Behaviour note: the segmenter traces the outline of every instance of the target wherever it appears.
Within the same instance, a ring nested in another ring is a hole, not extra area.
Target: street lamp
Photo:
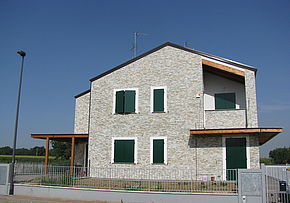
[[[14,194],[14,176],[15,160],[16,146],[17,134],[18,126],[19,114],[20,102],[21,96],[22,78],[23,72],[24,58],[26,55],[26,53],[24,51],[20,50],[21,51],[17,51],[17,52],[22,58],[21,66],[20,79],[18,91],[18,95],[17,106],[16,115],[15,124],[14,133],[13,150],[12,160],[11,171],[11,181],[9,193],[10,195]]]

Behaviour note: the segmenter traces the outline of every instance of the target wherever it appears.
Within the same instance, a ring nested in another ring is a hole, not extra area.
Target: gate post
[[[264,186],[263,187],[262,174],[261,169],[238,169],[238,198],[239,198],[238,202],[241,203],[263,203],[263,195],[262,191]]]
[[[8,195],[9,193],[12,179],[12,175],[11,164],[0,164],[0,194],[3,195]]]
[[[262,163],[261,165],[262,181],[262,201],[263,203],[267,203],[267,195],[266,197],[267,192],[266,177],[266,169],[265,164]]]

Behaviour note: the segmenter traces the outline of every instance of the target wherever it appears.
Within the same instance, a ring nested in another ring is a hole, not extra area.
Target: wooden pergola
[[[48,173],[49,155],[49,141],[52,140],[64,142],[71,142],[71,150],[70,169],[70,173],[72,176],[73,172],[74,160],[75,154],[74,156],[75,150],[75,146],[76,140],[83,141],[88,141],[88,134],[31,134],[32,139],[33,138],[40,139],[45,139],[46,141],[45,163],[45,173]]]
[[[199,135],[240,135],[242,134],[255,135],[259,136],[259,144],[261,145],[265,143],[271,139],[275,136],[283,131],[283,129],[281,128],[233,128],[231,129],[204,129],[194,130],[190,130],[190,135],[194,136]]]

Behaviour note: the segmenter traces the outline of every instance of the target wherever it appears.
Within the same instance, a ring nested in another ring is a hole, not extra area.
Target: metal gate
[[[8,164],[0,164],[0,195],[8,195],[9,193],[9,188],[10,184],[9,177],[9,173],[10,165]]]
[[[266,195],[267,203],[290,203],[290,166],[272,166],[266,165],[268,166],[264,166],[265,178]]]

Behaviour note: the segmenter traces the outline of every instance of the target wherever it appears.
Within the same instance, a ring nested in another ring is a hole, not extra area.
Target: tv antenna
[[[192,45],[190,42],[186,41],[184,42],[184,47],[190,48],[188,47]]]
[[[133,50],[133,57],[134,59],[137,55],[137,41],[138,37],[144,35],[142,36],[148,35],[146,33],[134,32],[133,35],[134,33],[134,38],[133,47],[130,49]]]

